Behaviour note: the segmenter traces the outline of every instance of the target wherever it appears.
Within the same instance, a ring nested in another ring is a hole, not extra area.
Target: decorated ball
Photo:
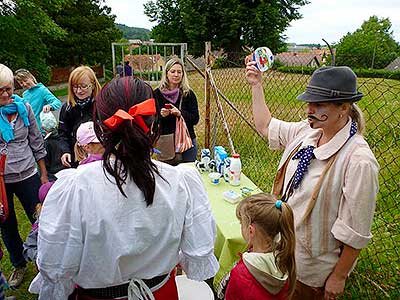
[[[273,64],[274,60],[274,56],[269,48],[265,47],[258,47],[253,53],[253,60],[254,62],[255,60],[257,69],[263,72],[269,69]]]

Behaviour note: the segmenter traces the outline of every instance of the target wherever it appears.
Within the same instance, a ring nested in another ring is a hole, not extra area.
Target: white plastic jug
[[[240,185],[241,169],[241,164],[240,155],[236,153],[237,154],[233,154],[233,156],[231,160],[230,169],[229,167],[230,172],[229,183],[234,186],[236,186]]]

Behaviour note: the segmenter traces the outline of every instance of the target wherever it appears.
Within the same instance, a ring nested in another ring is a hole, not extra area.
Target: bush
[[[380,78],[393,79],[400,80],[400,72],[398,71],[390,71],[382,69],[354,69],[352,70],[356,73],[358,77],[371,78]]]
[[[277,70],[279,68],[284,66],[284,64],[278,59],[280,58],[275,57],[272,67],[272,69]]]
[[[105,81],[108,82],[112,80],[114,76],[113,75],[113,71],[109,69],[106,68],[105,71]]]
[[[310,75],[317,69],[316,67],[300,66],[281,66],[276,68],[278,72],[279,71],[285,73],[304,74],[310,74]]]
[[[354,73],[355,72],[358,77],[367,78],[382,78],[400,80],[400,73],[399,71],[395,72],[382,69],[353,69]],[[286,73],[304,74],[308,74],[310,75],[317,69],[316,67],[298,66],[283,66],[281,67],[277,67],[276,69],[281,72]]]

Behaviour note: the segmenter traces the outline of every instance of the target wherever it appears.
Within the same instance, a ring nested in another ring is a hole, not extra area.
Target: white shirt
[[[196,280],[203,280],[214,276],[218,269],[218,263],[213,253],[216,233],[216,228],[208,198],[199,173],[193,168],[185,166],[173,167],[163,163],[155,162],[163,178],[155,175],[156,184],[153,204],[147,207],[142,193],[133,181],[129,181],[124,187],[127,198],[123,196],[115,184],[112,175],[107,180],[102,167],[102,160],[57,173],[58,179],[50,190],[44,203],[40,217],[37,263],[43,280],[40,288],[40,299],[66,299],[73,289],[73,285],[77,284],[84,288],[99,288],[122,284],[133,278],[149,279],[162,274],[168,274],[179,262],[189,278]]]

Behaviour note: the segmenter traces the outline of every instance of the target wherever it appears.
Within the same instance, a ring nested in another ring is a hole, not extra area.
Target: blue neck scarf
[[[313,152],[315,148],[314,146],[310,145],[305,148],[301,149],[294,155],[292,159],[294,160],[296,159],[300,159],[299,163],[296,170],[294,177],[293,188],[296,189],[299,187],[302,180],[305,174],[306,173],[311,162],[311,159],[315,157],[314,156]],[[348,140],[349,139],[356,134],[357,130],[357,125],[355,121],[352,121]]]
[[[14,132],[8,119],[7,116],[17,113],[22,119],[24,123],[25,127],[29,126],[30,124],[28,117],[28,113],[23,99],[18,96],[12,95],[13,102],[7,105],[0,106],[0,129],[3,140],[7,143],[14,139]]]

